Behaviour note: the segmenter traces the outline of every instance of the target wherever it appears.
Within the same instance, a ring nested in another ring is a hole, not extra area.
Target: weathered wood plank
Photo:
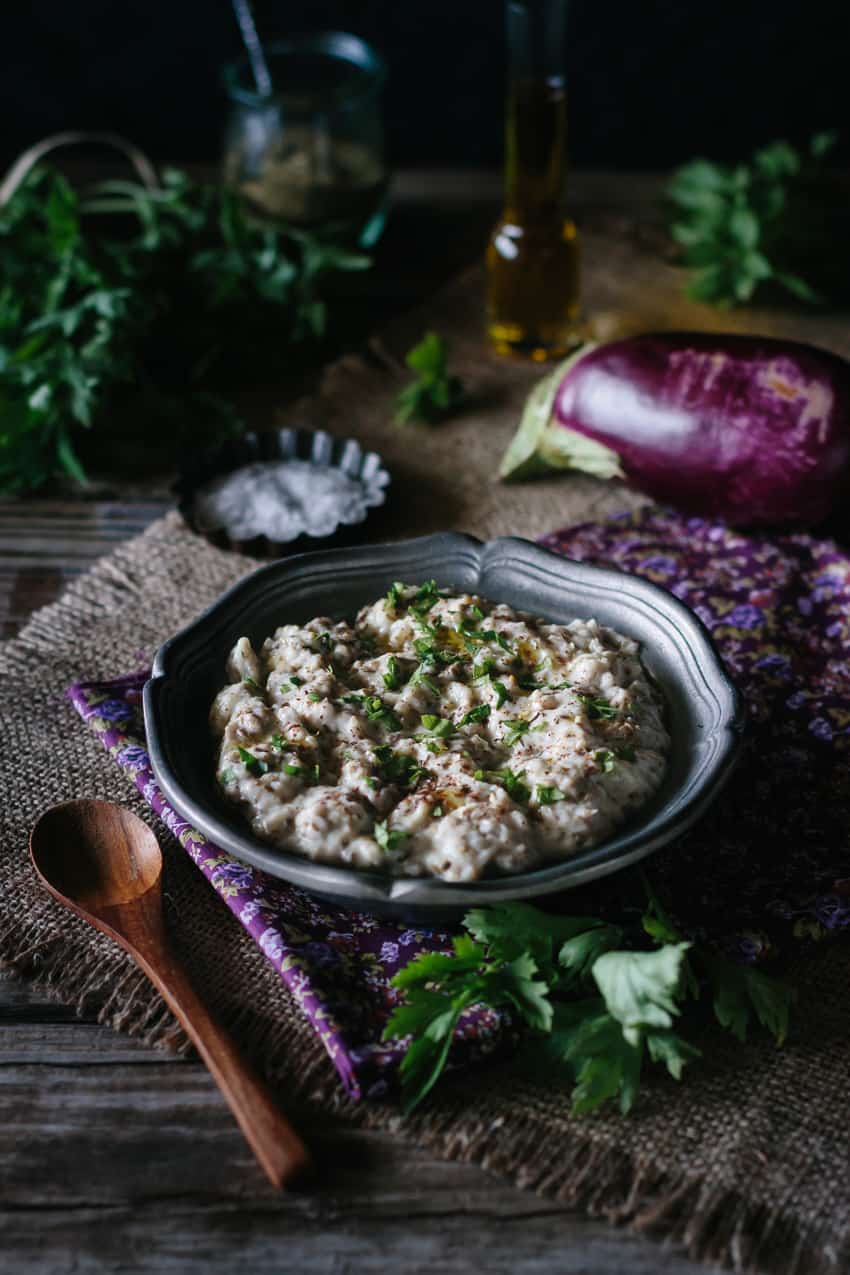
[[[9,1042],[0,1042],[0,1271],[231,1271],[238,1257],[247,1270],[260,1261],[292,1272],[386,1271],[399,1264],[412,1271],[440,1270],[455,1273],[573,1271],[591,1275],[610,1275],[616,1271],[694,1275],[705,1269],[646,1240],[569,1213],[557,1204],[518,1191],[472,1166],[438,1161],[383,1134],[354,1129],[302,1110],[293,1114],[313,1149],[321,1174],[313,1190],[278,1198],[267,1184],[204,1070],[198,1064],[161,1062],[142,1067],[115,1062],[104,1052],[101,1066],[62,1067],[48,1063],[2,1066]],[[31,1048],[36,1039],[19,1029]]]
[[[716,1268],[697,1266],[649,1241],[613,1232],[602,1223],[584,1223],[580,1243],[564,1244],[570,1222],[556,1217],[510,1216],[495,1218],[473,1211],[431,1215],[411,1221],[401,1218],[376,1224],[372,1218],[297,1217],[285,1206],[217,1205],[201,1213],[191,1205],[157,1201],[146,1207],[39,1211],[35,1217],[0,1209],[0,1231],[3,1247],[0,1270],[16,1275],[99,1275],[129,1271],[136,1275],[184,1275],[187,1271],[218,1275],[264,1270],[282,1275],[383,1275],[398,1269],[408,1275],[470,1275],[470,1271],[498,1275],[677,1275],[712,1275]]]
[[[312,1146],[321,1171],[312,1192],[279,1198],[268,1188],[206,1072],[195,1062],[171,1058],[90,1022],[50,1020],[57,1007],[43,992],[7,973],[0,976],[0,1271],[24,1275],[69,1272],[206,1272],[229,1275],[237,1264],[301,1273],[384,1272],[397,1263],[416,1273],[438,1267],[451,1275],[563,1272],[608,1275],[627,1270],[635,1275],[697,1275],[706,1269],[653,1243],[570,1213],[556,1203],[524,1193],[470,1165],[442,1162],[385,1134],[353,1128],[302,1108],[291,1113]]]

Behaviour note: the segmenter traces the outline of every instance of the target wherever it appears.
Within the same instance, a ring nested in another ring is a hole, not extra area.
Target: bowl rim
[[[728,780],[740,755],[746,719],[745,702],[727,673],[708,629],[694,612],[672,594],[640,576],[569,558],[521,537],[503,537],[485,542],[464,533],[443,532],[423,537],[354,547],[309,551],[267,563],[233,584],[191,622],[159,647],[143,695],[147,746],[155,778],[169,804],[219,847],[239,859],[315,894],[351,906],[452,908],[539,897],[569,889],[639,862],[688,830],[699,819]],[[715,748],[687,799],[665,815],[677,800],[675,791],[653,816],[653,831],[630,827],[601,843],[559,862],[525,872],[458,884],[431,877],[409,878],[321,863],[259,841],[246,826],[243,832],[182,788],[170,770],[165,743],[160,733],[158,703],[174,654],[220,611],[255,590],[259,581],[305,564],[364,554],[377,555],[413,549],[429,551],[473,550],[480,572],[488,559],[512,547],[544,565],[556,562],[597,586],[605,579],[621,594],[625,585],[650,608],[674,620],[676,632],[685,640],[695,675],[718,706],[718,719],[706,739],[715,741]]]

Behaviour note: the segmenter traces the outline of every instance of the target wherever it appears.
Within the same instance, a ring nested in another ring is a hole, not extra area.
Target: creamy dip
[[[214,700],[209,719],[219,747],[217,777],[225,797],[241,808],[258,838],[316,861],[409,876],[428,875],[455,882],[476,880],[485,873],[516,873],[568,857],[605,839],[649,798],[663,778],[669,745],[661,698],[640,662],[638,643],[591,620],[557,625],[476,596],[448,594],[429,581],[419,586],[395,584],[386,596],[360,611],[353,625],[324,618],[278,628],[256,652],[247,637],[239,638],[226,663],[229,682]]]

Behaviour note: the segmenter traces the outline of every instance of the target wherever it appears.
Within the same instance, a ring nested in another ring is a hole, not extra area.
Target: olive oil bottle
[[[507,0],[509,72],[506,118],[505,207],[487,248],[487,323],[490,337],[498,353],[519,355],[540,361],[561,356],[577,343],[579,310],[579,246],[576,228],[563,209],[566,166],[567,101],[564,72],[564,32],[567,0]]]

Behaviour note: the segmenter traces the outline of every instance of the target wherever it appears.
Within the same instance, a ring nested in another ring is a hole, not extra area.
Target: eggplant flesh
[[[518,431],[503,459],[499,474],[508,479],[531,477],[556,469],[576,470],[603,478],[623,478],[658,501],[704,516],[718,517],[739,525],[819,521],[830,512],[850,466],[850,364],[834,354],[799,343],[745,335],[664,332],[582,347],[538,384],[529,396]]]

